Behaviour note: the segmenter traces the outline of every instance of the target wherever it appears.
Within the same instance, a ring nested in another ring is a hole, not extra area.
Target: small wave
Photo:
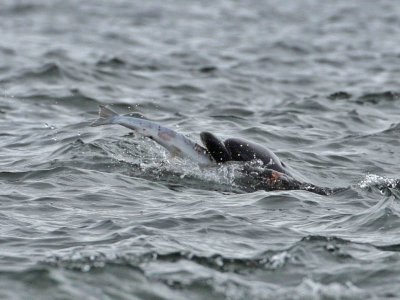
[[[394,123],[390,125],[389,128],[386,129],[382,131],[382,134],[394,135],[394,134],[400,137],[400,123]]]
[[[49,167],[45,168],[27,171],[14,171],[12,172],[8,171],[4,171],[0,172],[0,177],[2,180],[6,180],[10,182],[14,182],[30,180],[37,180],[45,178],[51,178],[59,174],[67,172],[78,173],[82,175],[86,174],[85,172],[81,171],[74,167],[69,167],[58,165],[60,166]]]
[[[377,93],[368,93],[361,96],[356,100],[357,103],[361,103],[362,104],[366,103],[377,104],[383,101],[397,101],[400,97],[400,93],[391,91],[385,91],[387,92]]]
[[[265,299],[266,295],[274,299],[322,299],[329,298],[350,299],[363,299],[368,295],[346,277],[341,280],[344,273],[337,274],[338,269],[324,275],[333,277],[326,281],[310,278],[306,274],[319,276],[318,272],[314,274],[313,268],[314,264],[324,264],[330,265],[335,262],[339,263],[346,259],[351,259],[356,262],[351,256],[341,254],[343,247],[353,247],[359,251],[360,257],[365,255],[365,249],[359,249],[360,245],[338,238],[311,236],[298,241],[288,249],[280,251],[267,251],[253,257],[226,257],[220,254],[206,255],[199,254],[188,251],[175,251],[163,253],[152,251],[141,253],[134,253],[130,250],[115,252],[112,247],[102,250],[77,248],[72,250],[61,250],[45,258],[41,263],[47,266],[86,273],[93,272],[100,269],[104,272],[115,267],[121,268],[128,267],[136,270],[148,280],[160,282],[172,287],[196,288],[200,285],[208,290],[215,291],[231,299],[241,299],[245,296],[255,299]],[[245,281],[244,278],[252,278],[258,282],[262,278],[262,285]],[[291,273],[293,265],[306,272]],[[277,282],[276,277],[286,278],[288,282]],[[374,248],[369,245],[364,245],[367,249]],[[240,291],[239,295],[233,292]]]
[[[211,114],[210,115],[211,117],[216,118],[229,117],[239,119],[243,119],[248,118],[254,116],[254,112],[250,110],[248,110],[244,108],[231,108],[224,106],[226,107],[218,107],[213,109]]]
[[[161,64],[148,62],[150,63],[143,62],[143,63],[136,61],[135,62],[135,63],[130,62],[127,58],[125,58],[117,56],[114,56],[110,57],[104,57],[100,58],[96,63],[97,68],[114,68],[112,69],[124,68],[136,71],[148,71],[153,72],[158,71],[163,67]]]
[[[245,258],[225,257],[219,254],[207,256],[200,255],[185,251],[181,251],[165,253],[147,252],[142,254],[116,253],[109,250],[101,251],[78,249],[62,254],[53,254],[44,259],[43,263],[61,268],[79,270],[83,272],[98,268],[103,268],[110,264],[127,265],[134,266],[140,268],[146,268],[147,264],[155,262],[163,262],[176,263],[180,261],[190,261],[196,264],[222,272],[238,272],[246,270],[250,271],[263,269],[266,270],[273,270],[282,268],[291,257],[287,251],[278,251],[265,254],[258,258]]]
[[[283,269],[289,264],[306,266],[316,260],[336,261],[340,261],[344,259],[349,259],[354,261],[363,260],[366,252],[375,252],[379,251],[381,247],[368,244],[356,243],[336,237],[316,236],[307,236],[296,242],[290,248],[279,250],[268,250],[258,254],[253,257],[229,257],[218,254],[213,254],[208,256],[188,251],[167,251],[163,253],[154,251],[139,253],[124,252],[116,253],[111,248],[107,247],[102,250],[94,250],[90,248],[85,249],[81,248],[63,253],[55,253],[47,257],[43,262],[55,266],[70,269],[79,269],[83,271],[88,270],[93,268],[104,267],[109,264],[133,265],[137,267],[145,267],[146,264],[153,262],[166,262],[175,263],[181,261],[190,261],[202,266],[223,272],[257,272],[257,270],[272,270]],[[95,225],[97,226],[116,227],[114,223],[107,220]],[[374,258],[379,255],[373,254]],[[386,251],[392,251],[387,248]]]
[[[0,47],[0,52],[6,55],[15,55],[16,53],[16,51],[14,49],[2,46],[1,44]]]
[[[343,215],[340,219],[331,221],[329,227],[333,229],[338,228],[344,229],[348,232],[357,232],[359,240],[370,242],[376,241],[376,233],[378,232],[383,235],[395,234],[396,230],[400,224],[400,208],[398,201],[400,198],[400,194],[398,184],[387,178],[376,176],[368,176],[365,181],[359,184],[362,188],[367,189],[370,195],[375,191],[375,195],[380,195],[381,199],[377,201],[375,196],[370,202],[358,202],[358,206],[362,205],[363,209],[347,215]]]
[[[54,62],[50,62],[36,67],[30,67],[32,68],[22,70],[16,74],[6,77],[1,80],[1,83],[5,83],[12,82],[18,80],[27,80],[25,79],[39,80],[43,81],[44,80],[51,81],[53,82],[63,77],[67,72],[61,66]]]
[[[168,85],[162,86],[162,90],[163,89],[167,91],[179,94],[196,94],[203,93],[204,91],[204,90],[200,88],[193,85],[187,84],[182,84],[178,85]]]
[[[100,101],[88,95],[83,91],[77,88],[72,88],[67,91],[57,91],[53,94],[49,93],[44,93],[39,90],[32,90],[25,93],[20,96],[26,100],[36,101],[42,103],[48,102],[54,104],[53,107],[57,105],[76,107],[81,111],[85,109],[92,109],[96,108],[99,104],[103,104]]]
[[[204,73],[208,74],[211,73],[215,73],[218,69],[218,67],[213,65],[207,65],[209,66],[204,66],[199,68],[198,70],[200,73]]]
[[[331,108],[318,99],[318,96],[312,96],[310,97],[305,98],[301,101],[288,101],[285,105],[288,107],[287,112],[296,113],[315,111],[318,111],[319,113],[323,112],[327,112],[331,111]]]
[[[289,291],[279,292],[275,295],[275,299],[342,299],[356,300],[357,299],[365,299],[371,295],[354,285],[351,281],[341,282],[334,282],[326,284],[313,280],[310,278],[305,278],[298,286]]]
[[[367,93],[357,97],[353,97],[353,95],[347,92],[343,91],[339,91],[331,94],[327,96],[328,99],[333,100],[350,100],[356,102],[354,103],[363,104],[369,103],[372,104],[377,104],[381,102],[386,102],[384,101],[391,102],[396,101],[400,99],[400,94],[399,92],[389,91],[378,93]]]
[[[351,98],[352,96],[352,95],[348,93],[343,91],[341,91],[333,93],[328,96],[328,99],[333,100],[346,100]]]
[[[278,49],[281,50],[287,51],[298,55],[303,55],[307,54],[312,50],[308,48],[307,48],[304,43],[298,43],[286,41],[277,41],[273,46]]]
[[[365,189],[370,189],[374,187],[378,188],[382,190],[386,188],[390,188],[399,189],[400,187],[400,181],[399,179],[389,178],[387,177],[374,174],[367,174],[363,180],[358,184],[360,188]]]
[[[96,65],[99,66],[107,66],[116,67],[126,65],[126,62],[122,59],[118,57],[112,57],[110,58],[103,58],[97,61]]]
[[[11,1],[12,5],[4,5],[0,11],[0,15],[17,15],[15,16],[22,15],[32,13],[45,8],[45,5],[41,4],[36,4],[20,2],[15,3]]]

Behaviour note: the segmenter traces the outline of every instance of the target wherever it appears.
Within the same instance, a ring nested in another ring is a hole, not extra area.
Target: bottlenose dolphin
[[[242,173],[247,176],[241,181],[246,185],[251,186],[257,189],[272,190],[305,190],[324,195],[330,194],[335,190],[320,187],[299,180],[294,177],[291,171],[272,151],[261,146],[238,138],[231,138],[222,142],[212,134],[208,132],[202,132],[200,136],[205,148],[173,130],[146,119],[125,115],[120,115],[115,112],[106,106],[99,105],[99,118],[92,122],[90,126],[96,126],[112,124],[118,124],[133,130],[138,133],[153,140],[165,148],[174,155],[184,158],[188,158],[196,162],[202,167],[213,166],[231,161],[235,161],[250,162],[243,166]],[[252,165],[253,161],[261,161],[262,165]]]
[[[201,132],[200,137],[202,142],[216,162],[221,163],[232,161],[250,162],[251,163],[243,166],[242,172],[248,176],[242,179],[243,185],[248,185],[255,189],[272,190],[304,190],[323,195],[327,195],[343,189],[332,189],[324,187],[319,187],[313,184],[305,182],[302,176],[290,168],[284,163],[270,150],[260,145],[238,138],[229,138],[222,142],[216,136],[209,132]],[[253,162],[261,162],[261,165],[251,164]]]

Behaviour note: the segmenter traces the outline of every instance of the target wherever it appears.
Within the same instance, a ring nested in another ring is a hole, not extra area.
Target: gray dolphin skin
[[[236,161],[245,161],[260,160],[266,168],[274,170],[294,177],[277,156],[270,150],[257,144],[238,138],[230,138],[222,142],[214,135],[208,132],[201,132],[200,136],[203,144],[217,162]]]
[[[90,126],[97,126],[113,124],[118,124],[133,130],[138,133],[153,140],[168,150],[173,155],[184,158],[188,158],[196,162],[201,166],[206,166],[215,165],[215,162],[206,149],[181,134],[176,132],[173,130],[148,120],[130,116],[120,115],[109,108],[105,106],[99,105],[99,118],[92,122]]]
[[[256,189],[271,190],[303,190],[323,195],[328,195],[344,189],[332,189],[324,187],[319,187],[310,183],[300,181],[301,176],[294,176],[294,172],[287,166],[270,150],[257,144],[238,138],[229,138],[222,142],[216,136],[209,132],[201,132],[200,137],[203,144],[217,163],[223,163],[231,161],[251,162],[249,164],[245,164],[242,171],[246,176],[243,181],[243,186],[251,186]],[[262,166],[250,164],[257,160],[262,162]]]

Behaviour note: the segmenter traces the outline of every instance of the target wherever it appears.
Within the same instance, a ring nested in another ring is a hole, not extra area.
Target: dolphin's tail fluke
[[[91,125],[92,127],[97,126],[109,124],[112,124],[115,116],[118,116],[118,114],[106,106],[100,105],[99,108],[99,118],[92,122]]]

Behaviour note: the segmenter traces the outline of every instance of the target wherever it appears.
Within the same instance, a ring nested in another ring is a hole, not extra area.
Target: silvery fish
[[[183,135],[149,120],[134,117],[126,115],[119,115],[108,107],[100,105],[99,108],[99,118],[92,122],[90,126],[96,126],[112,124],[118,124],[133,130],[138,133],[153,140],[168,150],[172,155],[184,158],[188,158],[196,162],[201,166],[215,165],[216,163],[205,148],[187,138]]]

